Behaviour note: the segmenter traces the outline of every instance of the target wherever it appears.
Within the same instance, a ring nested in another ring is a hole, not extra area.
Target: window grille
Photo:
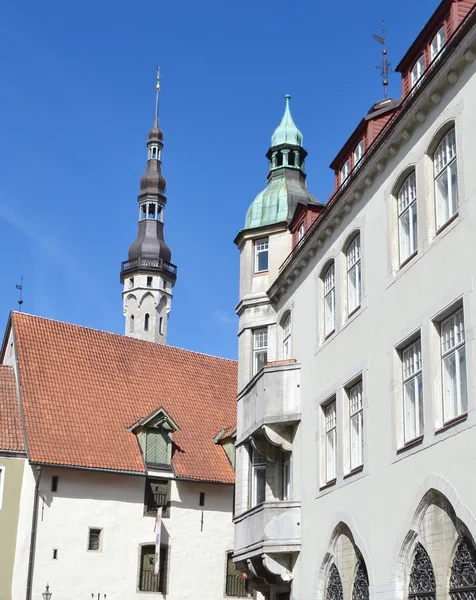
[[[241,573],[237,570],[232,558],[234,554],[231,552],[227,554],[226,583],[225,595],[235,597],[250,597],[246,590],[246,581],[241,577]]]
[[[154,572],[156,547],[153,545],[145,545],[141,547],[139,585],[139,591],[152,592],[166,592],[166,573],[168,554],[166,547],[160,547],[160,557],[159,572],[157,576]]]
[[[467,408],[467,388],[464,321],[463,309],[461,308],[441,323],[441,343],[443,395],[443,417],[446,422],[466,412]]]
[[[155,480],[147,478],[145,483],[144,514],[151,516],[156,516],[158,507],[162,507],[162,516],[167,519],[170,515],[170,481],[164,480]]]
[[[364,425],[363,420],[363,407],[362,394],[363,390],[362,383],[361,381],[351,388],[348,393],[349,397],[350,437],[350,463],[351,469],[357,468],[363,464],[363,429]]]
[[[361,252],[360,235],[357,235],[351,243],[347,251],[347,265],[348,311],[349,315],[361,305]]]
[[[426,551],[420,543],[417,543],[414,556],[410,577],[408,599],[414,598],[418,600],[434,600],[436,596],[435,592],[436,588],[434,573],[431,561]]]
[[[91,551],[99,551],[101,546],[101,535],[102,531],[103,530],[99,529],[90,528],[89,531],[89,535],[88,550]]]
[[[324,276],[324,331],[326,337],[332,333],[335,329],[335,273],[334,262],[328,268]]]
[[[352,596],[352,600],[369,600],[369,586],[367,570],[364,561],[360,559],[357,566],[353,587]]]
[[[468,538],[464,536],[460,536],[456,552],[453,561],[450,579],[450,596],[451,600],[476,600],[476,555],[474,547]]]
[[[436,206],[436,228],[439,229],[451,218],[456,214],[458,207],[458,191],[457,174],[455,129],[453,128],[443,137],[436,150],[434,156],[435,200]]]
[[[414,170],[404,181],[399,190],[397,198],[398,210],[399,255],[400,264],[409,258],[413,253],[417,251],[417,207],[416,176]]]
[[[269,241],[267,237],[266,239],[256,240],[255,245],[255,273],[263,272],[268,270],[268,257]]]
[[[405,442],[409,442],[422,434],[423,430],[423,401],[422,368],[421,341],[417,340],[402,351],[403,398],[404,428],[404,438]]]
[[[327,582],[326,600],[343,600],[343,591],[341,579],[337,568],[335,564],[332,564],[329,575],[328,584]]]
[[[326,445],[326,482],[333,481],[336,477],[337,440],[336,402],[334,401],[325,407],[325,423]]]

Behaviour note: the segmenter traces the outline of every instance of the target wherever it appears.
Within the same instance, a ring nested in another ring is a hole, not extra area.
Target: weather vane
[[[23,276],[21,276],[21,283],[16,285],[16,289],[18,289],[20,293],[19,296],[18,305],[19,303],[19,310],[21,313],[23,301],[22,297],[23,283]]]
[[[159,103],[159,99],[160,81],[160,68],[161,67],[157,66],[157,73],[156,94],[156,106],[155,123],[157,127],[158,125]]]
[[[385,22],[383,19],[382,24],[382,36],[374,34],[372,36],[376,41],[383,45],[383,51],[382,49],[383,58],[382,63],[376,66],[376,68],[380,69],[380,74],[383,80],[384,94],[384,98],[387,98],[388,76],[389,69],[391,65],[388,61],[387,57],[386,40],[386,33]]]

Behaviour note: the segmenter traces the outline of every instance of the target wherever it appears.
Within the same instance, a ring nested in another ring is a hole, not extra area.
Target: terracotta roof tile
[[[213,437],[219,429],[227,426],[236,419],[237,363],[233,361],[157,344],[20,313],[12,315],[17,351],[26,433],[32,462],[59,464],[121,471],[144,472],[143,459],[135,436],[127,428],[162,405],[181,429],[172,435],[176,450],[173,457],[174,470],[179,477],[228,483],[234,482],[234,473],[222,449],[214,444]]]
[[[25,449],[19,404],[14,373],[13,368],[8,366],[0,365],[0,450],[17,451],[24,451]]]

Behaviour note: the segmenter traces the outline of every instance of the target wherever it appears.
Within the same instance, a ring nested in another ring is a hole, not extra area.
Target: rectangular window
[[[144,508],[144,515],[152,516],[156,517],[158,508],[162,506],[162,516],[167,519],[170,515],[170,497],[171,481],[146,478],[145,485]]]
[[[361,140],[354,150],[353,156],[354,162],[354,166],[355,166],[359,163],[363,156],[364,150],[364,142],[365,141]]]
[[[440,335],[441,339],[442,379],[443,389],[443,417],[445,423],[454,418],[467,412],[467,385],[466,366],[464,320],[463,310],[462,307],[441,323]]]
[[[101,551],[102,535],[102,529],[94,528],[90,528],[89,530],[88,551]]]
[[[363,463],[363,445],[364,441],[363,434],[363,398],[362,400],[363,391],[362,380],[348,390],[349,403],[350,435],[350,464],[351,470],[361,466]]]
[[[199,499],[199,506],[205,506],[205,494],[204,492],[200,492]]]
[[[290,461],[291,457],[289,452],[283,452],[282,473],[282,500],[291,500],[291,466]]]
[[[347,252],[347,269],[348,273],[347,277],[348,301],[348,314],[350,314],[358,308],[361,304],[361,254],[360,235],[357,235],[351,243]]]
[[[350,160],[347,160],[344,164],[340,172],[340,183],[343,184],[349,176],[350,172]]]
[[[326,457],[326,482],[330,482],[336,478],[337,468],[337,431],[336,408],[336,403],[334,400],[324,408],[325,416],[325,431],[326,441],[325,439],[326,449],[325,453]]]
[[[424,62],[424,55],[421,55],[416,62],[411,71],[411,84],[412,88],[415,87],[423,75],[425,67]]]
[[[298,231],[298,241],[300,241],[303,239],[305,231],[305,228],[304,223],[302,223],[299,228]]]
[[[52,476],[51,485],[51,491],[53,492],[57,492],[58,488],[58,484],[59,478],[58,476]]]
[[[324,332],[326,337],[332,333],[335,329],[335,275],[334,264],[331,264],[327,270],[324,277]]]
[[[147,287],[151,287],[153,282],[153,277],[151,276],[147,276]]]
[[[431,61],[435,60],[441,51],[446,41],[445,36],[445,29],[443,25],[434,37],[431,43],[430,51],[431,57]]]
[[[407,347],[402,350],[402,368],[403,390],[404,441],[406,443],[420,436],[423,432],[423,401],[422,368],[421,341],[417,340]]]
[[[401,264],[417,251],[417,209],[416,178],[414,170],[404,181],[399,190],[397,198],[398,210],[399,249],[399,259]]]
[[[268,271],[268,254],[269,242],[268,237],[264,239],[258,240],[255,241],[255,273],[263,272]]]
[[[435,193],[436,213],[436,228],[439,229],[451,218],[455,215],[458,209],[458,186],[457,179],[456,146],[455,129],[453,128],[445,135],[435,151],[434,158]]]
[[[252,507],[265,502],[266,494],[266,457],[258,453],[253,448],[252,452],[251,479],[251,505]]]
[[[282,331],[283,329],[283,359],[286,360],[291,358],[291,316],[289,313],[283,324]]]
[[[261,328],[253,331],[253,376],[257,373],[263,368],[267,361],[268,347],[268,332],[267,328]]]
[[[227,562],[226,569],[226,580],[225,595],[235,597],[248,597],[249,595],[246,590],[246,581],[241,577],[241,573],[237,570],[233,560],[233,552],[228,552],[226,558]]]
[[[166,573],[168,554],[167,547],[160,547],[160,555],[159,572],[157,576],[155,572],[156,548],[155,545],[145,545],[141,547],[139,585],[139,591],[150,592],[160,592],[164,593],[166,590]]]

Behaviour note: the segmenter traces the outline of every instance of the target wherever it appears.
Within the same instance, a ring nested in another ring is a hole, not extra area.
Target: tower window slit
[[[159,334],[162,335],[163,335],[163,317],[160,317],[159,322]]]
[[[152,157],[155,159],[157,156],[157,149],[155,148],[153,148],[152,153]]]
[[[147,276],[147,286],[150,287],[152,286],[153,281],[153,277],[151,276]]]
[[[147,313],[146,312],[144,319],[144,329],[145,331],[149,331],[149,327],[150,315]]]
[[[278,167],[283,165],[283,156],[281,152],[278,152],[277,157],[277,165]]]
[[[132,332],[134,331],[134,315],[131,315],[129,325],[129,331]]]
[[[295,166],[295,156],[293,152],[289,152],[288,157],[288,165],[291,166]]]

